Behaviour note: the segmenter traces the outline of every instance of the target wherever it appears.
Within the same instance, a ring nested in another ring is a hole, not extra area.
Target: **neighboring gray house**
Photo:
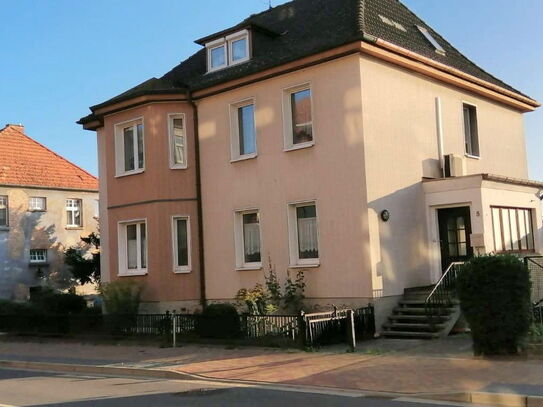
[[[31,287],[48,284],[61,288],[65,286],[70,275],[64,263],[63,253],[66,248],[79,244],[81,236],[85,236],[97,230],[98,184],[97,178],[25,135],[23,126],[10,124],[0,130],[0,223],[0,299],[27,299]]]

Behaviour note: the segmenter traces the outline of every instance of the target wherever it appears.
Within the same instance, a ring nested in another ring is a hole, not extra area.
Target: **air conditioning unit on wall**
[[[444,169],[445,177],[457,177],[465,175],[463,157],[456,155],[452,154],[448,154],[444,156]]]

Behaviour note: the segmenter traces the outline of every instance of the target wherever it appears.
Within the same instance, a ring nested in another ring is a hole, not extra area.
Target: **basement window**
[[[421,33],[431,44],[435,49],[436,53],[443,55],[447,54],[446,53],[442,46],[438,43],[427,29],[421,26],[417,26],[418,29]]]

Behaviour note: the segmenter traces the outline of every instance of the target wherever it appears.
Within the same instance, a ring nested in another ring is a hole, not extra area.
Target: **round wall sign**
[[[385,222],[387,222],[390,218],[390,212],[386,209],[381,212],[381,219]]]

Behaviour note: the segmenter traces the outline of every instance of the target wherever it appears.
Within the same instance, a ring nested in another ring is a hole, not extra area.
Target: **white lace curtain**
[[[260,238],[259,223],[250,223],[244,225],[244,249],[246,255],[252,255],[260,252]]]
[[[317,218],[298,218],[298,232],[299,248],[300,252],[313,251],[318,251],[317,221]]]

